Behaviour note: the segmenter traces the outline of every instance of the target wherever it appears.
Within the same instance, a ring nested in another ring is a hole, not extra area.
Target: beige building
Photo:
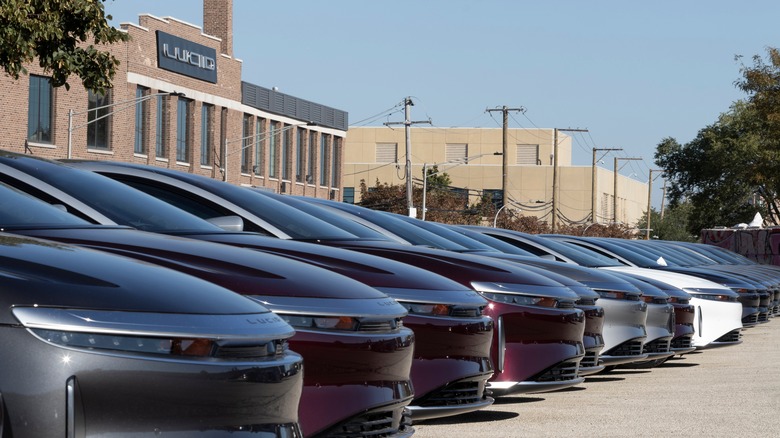
[[[552,223],[552,203],[557,204],[559,224],[591,223],[593,210],[598,223],[618,222],[633,225],[646,213],[648,198],[648,184],[618,174],[617,185],[617,215],[615,215],[615,183],[613,170],[591,165],[572,165],[572,138],[561,131],[557,132],[558,143],[556,167],[554,140],[556,133],[554,129],[508,129],[506,151],[503,146],[503,134],[501,128],[445,128],[411,127],[410,131],[411,169],[413,183],[418,186],[422,185],[423,168],[437,165],[439,170],[449,175],[452,187],[468,192],[470,203],[477,202],[484,193],[501,202],[504,188],[507,194],[507,207]],[[360,181],[371,187],[377,183],[406,185],[406,142],[405,129],[382,127],[351,127],[344,142],[343,195],[345,202],[360,202]],[[553,176],[557,168],[559,183],[557,196],[553,199]],[[507,175],[505,189],[503,176],[505,161]],[[415,206],[420,216],[422,206]]]

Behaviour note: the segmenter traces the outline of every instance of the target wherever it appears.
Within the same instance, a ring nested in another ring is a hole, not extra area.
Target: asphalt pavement
[[[743,331],[743,343],[735,346],[698,351],[649,370],[617,370],[588,377],[584,383],[570,389],[549,393],[500,397],[493,406],[483,410],[458,416],[415,423],[415,438],[436,437],[655,437],[677,436],[698,437],[780,437],[780,318],[774,318],[768,323]]]

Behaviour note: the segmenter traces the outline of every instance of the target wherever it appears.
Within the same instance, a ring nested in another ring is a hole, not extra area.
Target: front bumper
[[[26,329],[3,327],[2,336],[6,350],[20,353],[0,355],[0,368],[4,370],[2,384],[6,426],[17,436],[120,436],[141,435],[154,436],[163,432],[180,436],[204,436],[210,433],[222,433],[234,436],[257,436],[258,432],[300,433],[298,426],[298,404],[303,378],[302,357],[288,350],[272,358],[257,360],[186,359],[107,351],[100,352],[55,346],[32,336]]]
[[[485,312],[496,321],[491,355],[496,372],[489,383],[489,389],[499,396],[514,392],[540,392],[563,388],[578,384],[582,381],[577,373],[577,367],[584,354],[583,338],[585,323],[584,311],[574,308],[560,308],[540,307],[491,302]],[[552,380],[548,375],[549,371],[556,375]]]

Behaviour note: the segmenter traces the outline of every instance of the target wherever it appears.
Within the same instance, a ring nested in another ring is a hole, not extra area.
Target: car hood
[[[578,296],[566,286],[545,276],[517,264],[502,260],[478,255],[457,253],[448,251],[415,246],[401,245],[390,242],[332,241],[324,241],[323,243],[369,254],[375,255],[419,267],[437,273],[472,289],[476,283],[495,283],[505,285],[516,285],[519,289],[542,291],[546,293],[577,300]]]
[[[0,249],[2,284],[0,299],[0,323],[11,324],[16,322],[8,310],[14,307],[47,307],[112,311],[191,314],[253,314],[270,312],[264,306],[221,287],[175,271],[136,260],[57,242],[4,233],[0,233]]]
[[[417,267],[381,257],[349,250],[303,242],[279,239],[250,233],[198,233],[183,235],[185,237],[253,249],[303,262],[338,273],[380,290],[397,299],[405,298],[396,294],[411,295],[401,291],[408,291],[415,299],[430,302],[446,302],[450,304],[471,305],[484,305],[488,303],[472,290],[444,276]]]
[[[121,228],[91,226],[82,228],[14,230],[15,233],[44,238],[103,250],[164,266],[204,279],[244,295],[341,299],[386,299],[386,295],[370,287],[341,275],[300,262],[251,250],[212,243]]]
[[[600,269],[627,273],[640,278],[648,278],[667,283],[675,287],[682,289],[701,289],[705,290],[712,289],[729,289],[718,283],[692,275],[685,274],[663,270],[624,266],[617,267],[605,267]]]

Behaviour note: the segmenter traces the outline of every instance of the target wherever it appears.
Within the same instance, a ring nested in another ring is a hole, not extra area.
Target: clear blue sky
[[[767,46],[780,46],[777,29],[780,1],[633,1],[409,0],[389,1],[353,0],[234,0],[234,55],[243,60],[243,80],[349,112],[350,125],[380,125],[386,121],[403,121],[403,112],[373,120],[409,96],[413,97],[412,120],[430,119],[436,127],[499,127],[500,113],[486,113],[486,108],[525,107],[526,113],[510,115],[510,128],[588,128],[588,133],[574,134],[573,164],[590,166],[593,148],[623,148],[618,157],[642,157],[643,161],[622,161],[621,172],[646,183],[656,145],[667,136],[684,143],[694,138],[700,129],[712,123],[736,100],[746,97],[733,84],[740,76],[736,55],[744,55],[743,62],[751,64],[753,55],[765,56]],[[202,1],[190,0],[107,0],[106,11],[113,16],[112,25],[127,21],[137,23],[138,14],[147,13],[160,17],[170,16],[202,26]],[[654,181],[653,206],[659,207],[661,179]],[[606,155],[603,166],[611,170],[614,155]]]

